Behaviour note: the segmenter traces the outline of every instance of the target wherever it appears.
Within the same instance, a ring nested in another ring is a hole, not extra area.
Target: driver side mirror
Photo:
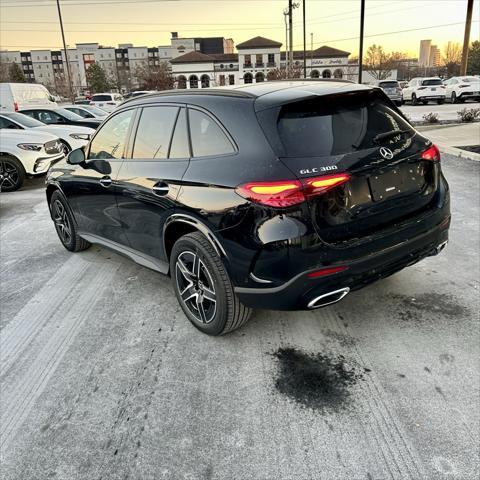
[[[85,162],[85,153],[82,147],[77,149],[73,150],[68,154],[67,159],[67,163],[71,165],[79,165]]]

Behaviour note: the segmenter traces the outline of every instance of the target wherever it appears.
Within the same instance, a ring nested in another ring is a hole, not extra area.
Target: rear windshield
[[[480,82],[480,78],[472,77],[461,77],[460,80],[464,82]]]
[[[345,154],[372,147],[376,145],[373,140],[376,135],[394,130],[413,130],[407,121],[391,106],[385,102],[381,93],[372,90],[365,92],[354,92],[341,95],[323,96],[290,104],[259,113],[259,120],[278,156],[299,157],[307,157]]]
[[[92,101],[111,101],[112,99],[111,95],[93,95],[92,97]]]
[[[389,81],[385,82],[380,82],[379,85],[382,88],[395,88],[399,86],[398,82],[396,81]]]
[[[430,79],[426,80],[423,80],[421,83],[422,86],[429,86],[442,85],[442,83],[441,79]]]

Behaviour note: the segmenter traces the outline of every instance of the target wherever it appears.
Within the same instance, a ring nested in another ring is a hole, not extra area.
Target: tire
[[[65,141],[61,139],[60,140],[61,144],[62,142],[63,148],[63,152],[65,156],[69,154],[68,153],[72,151],[72,149],[70,145]]]
[[[63,196],[56,190],[52,195],[50,201],[50,208],[57,233],[58,236],[63,246],[68,250],[72,252],[78,252],[89,248],[91,244],[87,241],[78,236],[75,222],[68,206]]]
[[[452,92],[451,97],[451,103],[453,104],[457,103],[457,97],[455,92]]]
[[[418,105],[418,101],[415,93],[412,93],[411,100],[412,105]]]
[[[0,192],[12,192],[17,190],[23,186],[26,176],[25,170],[21,162],[15,157],[7,155],[0,155]]]
[[[245,324],[250,317],[252,310],[241,303],[235,294],[231,282],[220,257],[207,239],[199,231],[182,236],[174,245],[170,257],[170,269],[173,287],[178,301],[184,313],[194,326],[204,333],[214,336],[223,335],[239,328]]]
[[[443,99],[439,99],[438,101],[437,99],[437,104],[440,105],[444,104],[445,102],[445,100]]]

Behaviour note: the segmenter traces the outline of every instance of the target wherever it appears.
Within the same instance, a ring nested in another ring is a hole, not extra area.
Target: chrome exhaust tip
[[[336,303],[343,299],[350,291],[350,287],[345,287],[319,296],[312,299],[308,304],[308,309],[314,309],[319,308]]]
[[[447,246],[448,242],[448,241],[449,240],[445,241],[440,244],[430,251],[429,256],[433,256],[437,255]]]

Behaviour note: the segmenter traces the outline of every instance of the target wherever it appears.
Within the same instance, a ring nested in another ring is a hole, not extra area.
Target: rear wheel
[[[26,177],[26,173],[23,166],[19,160],[14,157],[8,156],[0,156],[0,191],[5,192],[11,192],[17,190],[22,187]]]
[[[90,247],[90,243],[78,236],[76,226],[72,215],[62,195],[57,191],[52,194],[50,201],[50,207],[53,219],[58,236],[64,247],[69,251],[76,252],[84,250]]]
[[[174,290],[181,307],[187,317],[196,328],[209,335],[221,335],[232,331],[244,325],[248,320],[251,314],[251,310],[243,305],[236,296],[229,278],[221,259],[208,240],[199,231],[181,237],[173,247],[170,260],[170,269]]]
[[[413,93],[411,99],[412,105],[417,105],[418,103],[418,101],[415,93]]]

